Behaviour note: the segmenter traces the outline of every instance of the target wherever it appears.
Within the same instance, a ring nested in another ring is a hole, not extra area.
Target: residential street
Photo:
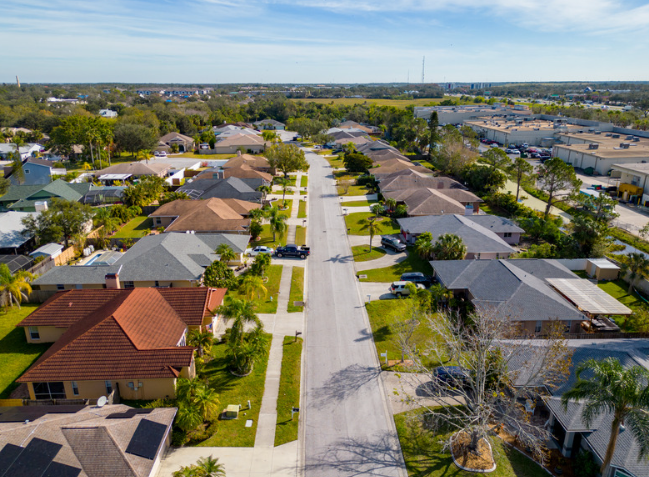
[[[305,470],[305,476],[348,476],[353,475],[402,476],[406,475],[390,407],[385,393],[367,316],[354,275],[354,266],[331,170],[325,158],[306,151],[311,167],[309,174],[309,187],[308,240],[312,253],[309,259],[306,340],[306,365],[302,409],[303,428],[302,433]]]

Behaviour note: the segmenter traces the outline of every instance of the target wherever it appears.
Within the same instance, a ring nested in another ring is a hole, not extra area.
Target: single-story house
[[[253,134],[257,135],[258,133],[253,129],[253,125],[247,123],[239,122],[234,123],[225,123],[219,126],[214,126],[212,129],[216,137],[223,135],[223,137],[227,137],[238,132],[246,133],[249,131],[253,131]]]
[[[426,174],[412,169],[404,169],[383,177],[379,183],[379,188],[382,193],[393,191],[426,188],[430,188],[439,190],[444,189],[452,189],[469,190],[466,186],[451,178],[442,176],[432,176],[431,171]]]
[[[12,184],[17,185],[45,185],[52,182],[54,176],[59,176],[67,174],[65,168],[55,168],[52,161],[30,157],[23,161],[24,180],[19,182],[18,178],[13,173],[13,168],[9,166],[4,168],[4,174],[5,178],[9,178]]]
[[[64,199],[70,201],[80,201],[93,187],[91,183],[70,183],[58,179],[46,185],[11,185],[6,194],[0,197],[0,210],[9,210],[27,212],[33,212],[37,210],[37,207],[46,207],[49,202],[54,198]]]
[[[195,377],[194,348],[186,345],[188,329],[215,329],[216,319],[210,311],[220,305],[226,290],[205,288],[171,289],[142,288],[126,289],[113,288],[98,290],[70,290],[57,293],[16,326],[24,328],[27,341],[31,343],[54,343],[17,381],[28,385],[30,399],[53,399],[51,382],[64,399],[96,399],[106,394],[107,388],[118,389],[122,399],[162,399],[175,396],[177,378],[191,378]],[[119,285],[116,278],[112,283]]]
[[[407,212],[410,217],[434,215],[455,214],[470,215],[478,213],[480,204],[483,201],[469,191],[458,189],[442,189],[423,188],[419,189],[409,189],[390,191],[383,194],[384,198],[391,198],[407,206]]]
[[[18,150],[22,159],[24,160],[30,157],[33,157],[45,149],[39,143],[28,143],[23,146],[19,146]],[[16,151],[16,145],[13,143],[0,143],[0,160],[13,160],[13,157]]]
[[[379,181],[388,176],[396,172],[409,169],[422,174],[428,174],[430,175],[434,172],[422,166],[418,166],[411,162],[403,159],[394,158],[377,163],[374,167],[370,168],[368,172],[372,175]]]
[[[155,176],[163,178],[167,177],[173,168],[170,164],[162,163],[155,161],[142,161],[130,163],[119,163],[96,172],[97,179],[102,182],[123,181],[146,176]]]
[[[171,132],[159,138],[158,146],[155,150],[160,151],[170,152],[172,145],[177,144],[179,152],[185,152],[192,151],[195,143],[193,138],[176,132]]]
[[[410,162],[410,159],[409,159],[397,150],[389,149],[381,149],[379,150],[370,150],[365,153],[365,155],[371,158],[377,166],[382,163],[389,160],[394,159],[399,159]]]
[[[30,248],[33,241],[33,236],[29,234],[24,234],[24,226],[22,223],[23,218],[34,215],[34,212],[24,212],[11,211],[7,212],[0,212],[0,253],[14,254],[26,252]]]
[[[195,179],[190,182],[187,182],[177,190],[185,193],[192,199],[207,199],[211,198],[232,199],[254,202],[260,202],[263,198],[264,194],[258,189],[266,183],[262,178],[248,178],[242,179],[234,177],[221,179],[207,178]]]
[[[254,134],[244,134],[240,132],[215,143],[214,150],[216,154],[233,154],[242,149],[246,152],[256,154],[263,152],[265,150],[267,143],[263,138]]]
[[[362,125],[354,121],[349,120],[341,123],[336,127],[343,129],[356,129],[362,131],[367,134],[372,134],[376,133],[376,129],[380,132],[380,129],[376,128]]]
[[[237,156],[230,159],[220,167],[224,169],[237,168],[245,165],[262,172],[271,173],[271,168],[267,158],[259,155],[241,154],[240,151]]]
[[[119,115],[118,114],[116,111],[108,109],[102,109],[99,111],[99,115],[104,118],[115,118]]]
[[[285,124],[275,120],[271,119],[265,119],[258,121],[254,122],[254,126],[259,130],[285,130]]]
[[[121,257],[111,265],[75,265],[55,267],[33,281],[33,289],[53,292],[66,289],[108,288],[107,275],[118,274],[121,288],[155,287],[190,288],[200,285],[206,268],[219,257],[214,251],[222,243],[228,243],[238,257],[243,254],[248,242],[248,235],[226,234],[202,234],[166,233],[143,237]]]
[[[229,178],[231,177],[243,179],[261,179],[264,181],[264,185],[270,185],[273,180],[273,176],[269,173],[260,171],[254,168],[247,165],[242,165],[239,167],[231,167],[223,170],[222,174],[224,178]]]
[[[521,325],[521,331],[532,334],[543,332],[552,321],[561,321],[568,333],[581,333],[587,328],[616,329],[615,325],[607,319],[606,315],[630,315],[632,311],[586,279],[581,279],[556,260],[546,259],[501,259],[497,260],[458,260],[430,262],[441,285],[452,291],[457,298],[468,300],[479,310],[504,314]]]
[[[502,238],[493,231],[470,219],[475,216],[451,215],[437,215],[433,216],[416,217],[397,219],[401,232],[401,237],[406,243],[414,244],[418,236],[428,231],[433,237],[433,243],[440,236],[446,234],[453,234],[460,237],[467,249],[465,259],[484,259],[507,258],[516,251]],[[516,229],[520,235],[523,230],[512,224],[503,225],[502,229]],[[496,223],[500,217],[494,217],[491,223]]]
[[[6,407],[0,408],[0,455],[2,459],[2,471],[4,476],[25,475],[26,468],[32,476],[82,477],[101,476],[156,477],[163,454],[170,447],[172,425],[178,408],[135,409],[121,404],[109,404],[102,407],[77,405],[49,405]],[[57,391],[55,382],[52,387]],[[54,391],[57,396],[62,394]]]
[[[176,200],[165,204],[148,216],[152,218],[155,227],[165,226],[165,232],[189,232],[201,234],[243,234],[247,237],[250,224],[250,211],[261,208],[261,204],[233,199],[210,198],[205,200]],[[245,242],[241,242],[244,250],[245,250]]]
[[[35,259],[39,257],[48,258],[54,259],[62,253],[64,246],[60,244],[56,243],[50,243],[42,246],[33,251],[29,255]]]

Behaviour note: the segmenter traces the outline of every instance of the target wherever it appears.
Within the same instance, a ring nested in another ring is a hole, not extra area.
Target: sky
[[[358,83],[421,82],[422,59],[425,55],[425,82],[649,81],[649,62],[645,61],[649,45],[649,3],[632,0],[186,0],[0,0],[0,82],[14,82],[17,74],[23,83],[84,83],[107,82],[140,83]]]

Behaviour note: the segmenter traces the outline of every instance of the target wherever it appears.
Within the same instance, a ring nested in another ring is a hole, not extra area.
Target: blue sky
[[[13,82],[17,73],[23,82],[71,82],[222,83],[245,82],[278,83],[350,83],[407,81],[420,82],[422,56],[426,56],[425,82],[482,81],[649,80],[649,64],[646,59],[649,43],[649,3],[630,0],[187,0],[182,2],[171,0],[1,0],[0,5],[0,81]]]

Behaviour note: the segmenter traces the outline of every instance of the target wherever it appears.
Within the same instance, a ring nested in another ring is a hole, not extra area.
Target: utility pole
[[[423,56],[422,65],[422,70],[421,83],[424,84],[425,82],[425,56]]]

